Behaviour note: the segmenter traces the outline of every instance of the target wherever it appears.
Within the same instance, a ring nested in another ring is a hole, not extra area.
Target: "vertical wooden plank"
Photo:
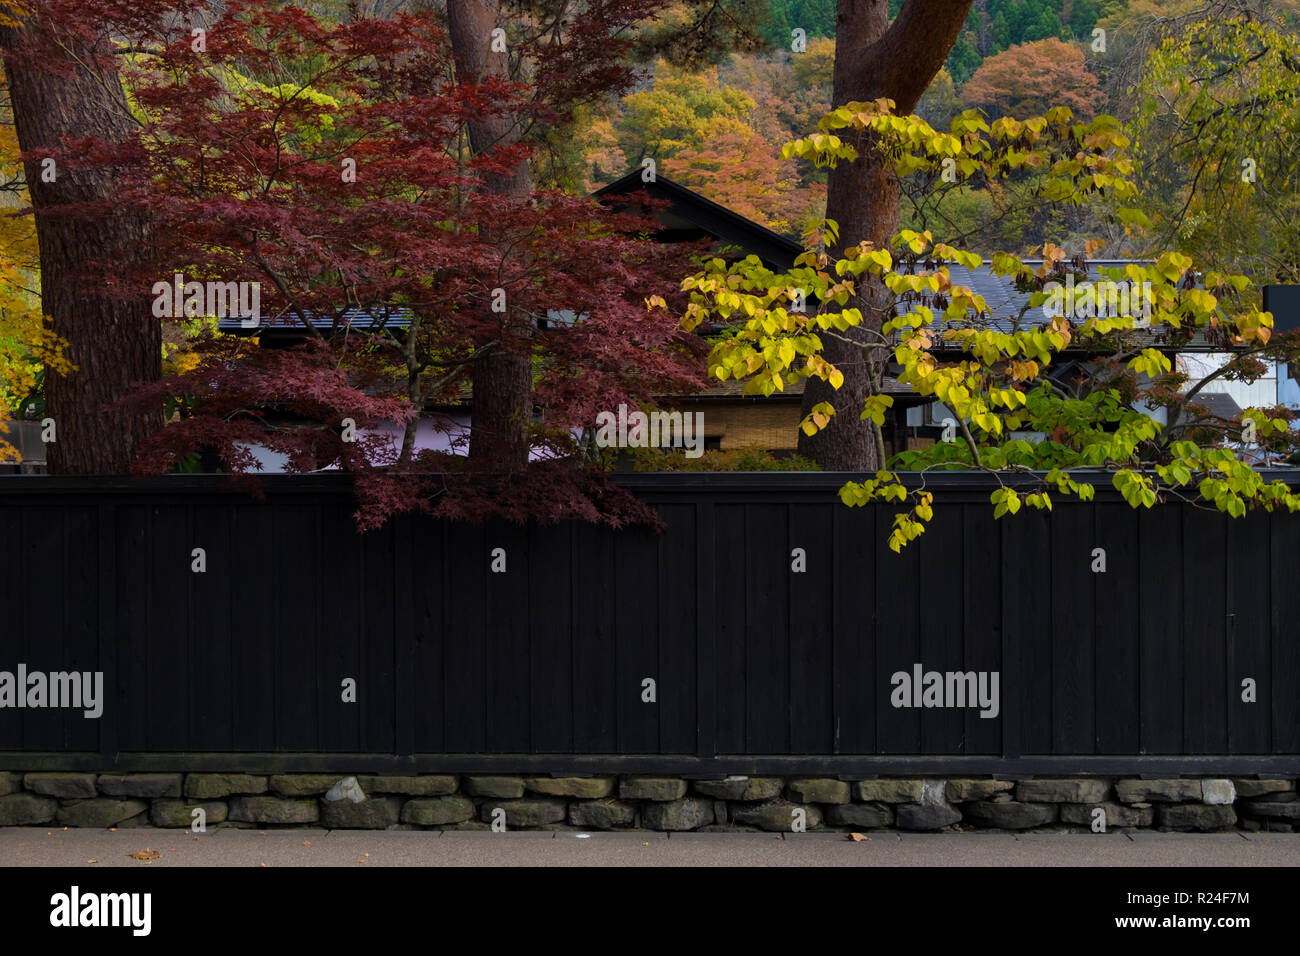
[[[1050,562],[1050,532],[1047,516],[1038,510],[1017,515],[1017,521],[997,521],[1000,538],[1000,583],[1002,618],[1002,667],[1000,686],[1002,691],[1001,754],[1008,759],[1019,758],[1027,748],[1026,725],[1033,723],[1033,707],[1037,703],[1046,709],[1046,717],[1037,719],[1050,725],[1050,681],[1046,681],[1046,690],[1037,700],[1032,696],[1033,686],[1026,674],[1034,664],[1035,649],[1044,649],[1046,663],[1040,668],[1043,674],[1050,674],[1050,643],[1043,622],[1050,617],[1050,595],[1043,583],[1044,573]]]
[[[711,758],[717,754],[717,725],[718,713],[716,651],[716,636],[719,611],[717,589],[719,571],[716,548],[715,503],[710,497],[697,503],[696,552],[696,614],[693,626],[696,642],[696,659],[697,727],[695,753],[702,758]]]
[[[276,571],[275,612],[276,679],[273,692],[276,705],[276,751],[313,751],[320,746],[319,725],[322,695],[327,693],[337,698],[337,688],[319,687],[319,566],[313,558],[321,553],[318,509],[314,505],[283,501],[275,505],[275,538],[271,543]],[[364,680],[358,680],[358,700],[363,701],[375,691]]]
[[[118,533],[116,504],[101,500],[97,508],[96,551],[97,591],[98,667],[103,673],[103,714],[97,719],[101,759],[109,759],[118,752],[119,690],[120,678],[117,669],[117,649],[121,640],[117,624],[117,604],[119,589],[119,570],[116,563],[116,544]],[[3,562],[0,558],[0,575],[4,574]],[[3,601],[3,585],[0,585],[0,601]],[[6,745],[0,735],[0,749]]]
[[[194,546],[205,549],[206,572],[190,575],[192,648],[190,671],[183,676],[188,685],[189,701],[188,726],[189,749],[204,751],[235,750],[232,712],[231,635],[236,624],[235,609],[241,607],[235,588],[241,569],[235,563],[230,541],[232,510],[229,506],[200,504],[193,507]]]
[[[65,557],[62,600],[66,606],[64,660],[58,669],[82,674],[83,680],[89,675],[91,686],[82,690],[84,704],[87,691],[93,693],[94,673],[99,670],[100,650],[97,624],[98,612],[98,549],[96,535],[98,524],[98,510],[92,506],[70,505],[64,509]],[[63,748],[75,752],[93,752],[99,750],[99,719],[85,718],[86,706],[69,708],[59,711],[64,723]]]
[[[790,555],[787,506],[751,503],[746,506],[746,530],[748,546],[745,553],[746,577],[746,753],[781,754],[790,753],[790,652],[788,636]]]
[[[1139,566],[1142,570],[1140,653],[1141,754],[1175,754],[1181,752],[1183,743],[1183,702],[1184,658],[1182,628],[1183,620],[1183,580],[1177,556],[1183,551],[1183,505],[1171,503],[1137,513]]]
[[[443,714],[444,660],[446,637],[444,625],[447,604],[446,577],[449,558],[446,552],[446,522],[434,520],[424,515],[415,515],[412,520],[412,556],[408,568],[398,568],[398,579],[411,589],[414,605],[412,627],[413,634],[410,661],[412,696],[410,718],[413,729],[412,746],[415,753],[438,753],[445,749]]]
[[[1105,754],[1135,754],[1139,752],[1141,719],[1140,650],[1141,595],[1144,579],[1138,548],[1138,514],[1125,503],[1102,503],[1094,506],[1100,541],[1104,540],[1107,551],[1107,573],[1095,575],[1095,652],[1096,734],[1097,752]]]
[[[716,563],[714,567],[715,611],[715,661],[716,751],[721,754],[740,754],[746,752],[747,722],[746,596],[747,556],[750,550],[746,526],[746,509],[744,505],[720,502],[714,506]]]
[[[182,751],[187,749],[190,686],[186,676],[191,666],[190,644],[193,638],[191,611],[196,574],[192,569],[193,549],[200,546],[196,540],[191,506],[170,503],[150,508],[150,593],[148,681],[142,690],[148,698],[147,750]]]
[[[416,724],[415,720],[416,690],[414,667],[416,642],[415,621],[417,598],[410,586],[414,557],[415,515],[408,512],[397,517],[393,523],[394,546],[392,571],[386,578],[392,598],[393,619],[390,643],[393,654],[393,702],[386,714],[393,728],[393,753],[399,756],[409,756],[415,752]]]
[[[506,573],[486,573],[485,685],[487,698],[486,749],[494,753],[526,753],[531,749],[530,732],[531,694],[529,684],[530,666],[528,601],[531,566],[526,529],[509,522],[493,521],[488,524],[486,544],[489,555],[499,548],[506,552]]]
[[[484,681],[487,698],[486,737],[485,746],[488,753],[529,753],[529,702],[528,597],[528,580],[532,564],[528,552],[528,532],[518,525],[506,522],[488,522],[486,548],[489,555],[502,548],[506,554],[506,573],[490,571],[490,559],[484,570],[487,590],[485,606],[486,628],[484,638]]]
[[[802,573],[789,573],[788,622],[787,626],[790,682],[790,746],[793,753],[832,753],[834,745],[833,707],[834,703],[833,658],[835,635],[832,625],[835,581],[832,510],[845,507],[838,503],[806,505],[793,503],[790,507],[789,540],[791,548],[802,547],[806,554],[806,570]]]
[[[28,629],[26,602],[22,595],[28,584],[28,576],[25,570],[29,551],[23,507],[9,502],[18,499],[0,498],[0,602],[0,614],[4,615],[4,622],[0,629],[0,658],[6,671],[15,672],[17,663],[25,660],[25,635]],[[6,715],[0,722],[0,750],[17,751],[24,749],[21,721],[12,715]],[[112,685],[106,684],[106,693]]]
[[[1227,671],[1225,569],[1225,551],[1227,539],[1226,516],[1187,507],[1184,511],[1184,548],[1182,552],[1184,615],[1184,752],[1191,754],[1223,754],[1227,748],[1227,700],[1225,677]]]
[[[1007,724],[1004,728],[1004,751],[1009,756],[1052,753],[1054,714],[1053,706],[1052,555],[1053,520],[1045,513],[1023,509],[1013,520],[998,519],[1003,531],[1003,615],[1006,638],[1006,673],[1003,679]],[[1058,499],[1053,504],[1059,509],[1065,505]]]
[[[1233,754],[1265,754],[1271,750],[1271,724],[1269,708],[1258,701],[1248,704],[1242,700],[1242,680],[1247,677],[1255,679],[1257,690],[1272,686],[1271,634],[1269,608],[1271,589],[1269,561],[1270,524],[1274,517],[1264,512],[1256,511],[1228,523],[1225,557],[1228,666],[1222,680],[1227,705],[1228,727],[1227,752]]]
[[[233,529],[230,543],[232,564],[237,568],[238,611],[232,624],[231,645],[233,732],[236,750],[267,753],[275,749],[279,711],[276,702],[282,683],[277,672],[278,654],[277,608],[281,600],[282,588],[277,576],[282,556],[276,545],[278,499],[262,502],[242,501],[234,506]]]
[[[630,530],[617,533],[615,538],[616,646],[616,709],[618,724],[618,753],[655,753],[659,745],[660,704],[642,701],[642,685],[646,678],[654,679],[658,698],[667,693],[679,696],[680,688],[664,687],[664,676],[659,670],[658,551],[654,537],[646,531]]]
[[[873,542],[874,556],[877,629],[876,650],[876,719],[877,737],[875,752],[882,754],[915,754],[922,751],[922,711],[912,706],[894,708],[892,701],[894,691],[893,676],[897,673],[905,674],[910,684],[915,663],[924,666],[920,637],[920,605],[924,599],[920,591],[920,551],[915,547],[904,547],[899,555],[888,548],[888,530],[893,526],[893,505],[869,505],[876,513],[876,532]]]
[[[658,540],[658,593],[655,601],[658,612],[659,684],[658,689],[659,753],[676,754],[695,753],[697,731],[696,562],[697,544],[696,507],[691,504],[660,505],[660,512],[667,526]]]
[[[833,664],[834,754],[870,754],[876,750],[876,702],[882,695],[888,697],[889,683],[876,670],[877,593],[874,560],[877,550],[876,509],[872,506],[838,507],[833,513],[834,546],[832,627],[835,639]]]
[[[1256,704],[1242,704],[1269,710],[1272,719],[1271,752],[1275,754],[1300,754],[1300,641],[1297,637],[1297,624],[1300,620],[1300,532],[1300,515],[1282,514],[1273,517],[1270,523],[1271,647],[1271,685],[1256,684]],[[1239,675],[1233,675],[1236,680],[1235,700],[1240,702],[1242,689]]]
[[[1052,667],[1053,717],[1052,754],[1091,754],[1096,752],[1095,725],[1095,658],[1093,630],[1096,574],[1091,570],[1094,549],[1107,549],[1108,574],[1110,541],[1099,537],[1094,526],[1095,507],[1091,504],[1057,502],[1051,518]]]
[[[938,504],[924,534],[904,547],[916,551],[918,574],[909,584],[906,594],[897,596],[917,606],[919,622],[919,651],[917,659],[922,665],[922,672],[963,671],[964,620],[969,612],[969,599],[962,569],[965,562],[963,505]],[[964,751],[965,710],[939,706],[920,709],[921,752],[929,754],[957,754]]]
[[[345,502],[329,500],[322,503],[321,545],[329,560],[318,567],[327,585],[320,589],[319,669],[321,749],[338,752],[358,752],[362,750],[362,714],[376,690],[369,680],[363,680],[360,649],[364,641],[382,640],[380,633],[363,633],[363,590],[372,579],[363,572],[361,541],[352,516],[353,506]],[[349,678],[357,682],[356,703],[343,702],[343,682]]]
[[[564,753],[573,747],[573,700],[572,582],[573,522],[551,527],[531,526],[529,533],[529,567],[527,602],[532,611],[530,625],[532,750],[539,753]]]
[[[978,699],[960,713],[964,719],[964,736],[962,752],[969,754],[996,754],[1001,752],[1007,696],[1018,692],[1017,686],[1008,683],[1003,652],[1002,617],[1002,579],[1003,559],[999,521],[993,518],[993,507],[986,503],[962,506],[961,522],[964,530],[962,557],[965,622],[963,652],[964,670],[976,672],[977,690],[980,674],[997,674],[997,715],[985,717]],[[1023,510],[1011,519],[1017,521],[1029,516]]]
[[[18,663],[24,663],[28,672],[47,672],[65,669],[68,602],[65,598],[63,581],[67,544],[66,515],[63,508],[55,506],[26,507],[22,513],[22,539],[25,543],[24,585],[18,597],[25,625],[19,644],[23,650],[10,666],[16,671]],[[23,750],[58,751],[65,745],[64,715],[60,710],[47,709],[20,709],[3,713],[16,721],[22,728],[21,738]]]
[[[363,751],[390,754],[397,752],[396,722],[397,708],[396,640],[397,632],[395,588],[398,580],[397,542],[402,526],[399,520],[394,520],[377,529],[360,534],[360,541],[364,632],[359,643],[360,677],[358,687],[364,689],[355,705],[360,711],[361,746]],[[330,688],[329,692],[337,697],[339,688]]]
[[[446,661],[444,684],[446,746],[450,753],[478,753],[486,747],[485,629],[486,615],[487,576],[491,573],[484,527],[451,522],[447,536],[449,560],[448,594],[456,597],[447,604]]]
[[[618,597],[615,574],[615,534],[607,530],[583,523],[573,528],[572,588],[573,638],[573,706],[574,750],[579,753],[614,753],[617,748],[618,686],[615,615]]]

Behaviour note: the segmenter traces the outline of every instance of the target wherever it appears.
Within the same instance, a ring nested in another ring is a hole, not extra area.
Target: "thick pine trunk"
[[[42,305],[55,333],[67,341],[67,358],[75,368],[67,375],[48,374],[45,380],[46,414],[55,420],[57,440],[46,448],[49,471],[60,474],[127,474],[136,442],[163,424],[161,412],[138,414],[105,411],[105,406],[126,396],[136,384],[157,381],[161,376],[161,324],[152,316],[150,288],[145,287],[132,299],[109,298],[85,282],[94,263],[129,264],[148,244],[148,230],[143,218],[111,207],[115,190],[109,170],[71,171],[57,166],[54,182],[44,182],[42,163],[26,162],[25,174],[34,210],[40,254]],[[111,143],[124,140],[130,131],[129,119],[122,114],[121,85],[117,73],[96,73],[74,61],[90,62],[75,44],[63,64],[36,62],[22,47],[28,30],[0,26],[0,51],[3,55],[18,142],[23,151],[62,148],[62,137],[96,137]],[[45,216],[42,211],[70,203],[106,203],[101,216]]]
[[[527,464],[532,404],[531,324],[507,300],[507,311],[500,314],[500,344],[476,362],[473,374],[473,404],[469,456],[473,466],[515,470]],[[506,25],[496,0],[447,0],[447,20],[459,78],[469,84],[493,77],[508,79],[508,54],[492,51],[492,29]],[[518,128],[509,116],[494,116],[469,124],[470,147],[475,156],[518,141]],[[528,196],[534,184],[528,162],[520,162],[510,173],[484,175],[484,188],[496,195]],[[489,313],[489,302],[481,307]]]
[[[898,114],[909,114],[949,54],[971,7],[971,0],[907,0],[893,24],[889,22],[888,0],[839,0],[832,104],[893,98]],[[838,390],[816,377],[807,381],[802,408],[805,417],[819,402],[829,402],[837,410],[828,426],[812,436],[800,433],[798,451],[828,470],[872,471],[882,466],[869,422],[859,419],[865,399],[874,392],[872,381],[879,381],[889,356],[881,351],[864,352],[863,345],[877,339],[889,294],[880,282],[863,283],[851,305],[864,311],[862,327],[851,331],[852,342],[823,336],[825,358],[843,371],[844,381]],[[861,157],[853,163],[841,163],[829,173],[826,217],[839,223],[839,244],[833,253],[866,239],[881,247],[898,229],[901,193],[890,164],[883,163],[864,137],[854,144]]]

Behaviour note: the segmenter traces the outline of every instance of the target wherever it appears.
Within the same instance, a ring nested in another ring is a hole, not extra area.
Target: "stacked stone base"
[[[1114,832],[1127,830],[1300,832],[1300,806],[1296,779],[1222,778],[1139,779],[1118,777],[1040,778],[1019,780],[910,778],[847,781],[834,778],[736,776],[711,780],[641,776],[548,777],[544,776],[146,773],[124,774],[0,772],[0,826],[127,827],[191,828],[199,818],[207,828],[232,827],[315,826],[336,829],[420,829],[453,830],[530,829],[787,832],[837,830]]]

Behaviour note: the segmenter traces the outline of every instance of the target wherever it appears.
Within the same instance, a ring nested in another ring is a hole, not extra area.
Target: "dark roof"
[[[802,244],[750,220],[661,175],[648,182],[642,181],[642,170],[638,168],[592,194],[603,201],[643,191],[656,199],[666,200],[670,205],[653,211],[655,217],[664,227],[659,237],[661,241],[688,241],[708,237],[742,249],[745,253],[755,255],[767,266],[775,271],[785,271],[791,267],[795,258],[804,251]]]
[[[352,308],[338,315],[307,311],[306,316],[311,325],[319,329],[334,328],[336,319],[338,328],[351,328],[367,330],[383,327],[405,328],[410,324],[410,309],[403,307],[388,307],[369,310]],[[289,332],[300,332],[305,328],[298,315],[290,310],[276,316],[263,317],[256,326],[245,326],[239,317],[219,318],[218,323],[219,331],[237,334],[252,335],[269,330]]]
[[[672,396],[677,399],[686,398],[704,400],[767,400],[761,395],[745,395],[744,388],[747,383],[747,379],[733,380],[718,382],[707,388],[689,395]],[[807,378],[801,378],[797,381],[787,384],[783,390],[773,392],[769,399],[801,399],[807,382]],[[916,394],[910,386],[902,384],[889,375],[882,378],[883,394],[906,396]]]
[[[1231,421],[1239,417],[1242,411],[1240,406],[1231,395],[1224,393],[1212,393],[1203,391],[1198,393],[1189,401],[1188,405],[1203,406],[1210,415],[1226,421]]]
[[[981,318],[971,314],[966,322],[948,322],[940,315],[936,316],[934,328],[975,327],[1010,332],[1018,326],[1023,329],[1046,324],[1048,319],[1041,306],[1029,307],[1031,293],[1017,291],[1013,277],[993,274],[991,260],[985,260],[978,270],[955,264],[947,265],[952,286],[965,286],[985,300],[989,313]],[[1115,270],[1131,264],[1149,266],[1153,260],[1095,260],[1088,262],[1086,279],[1075,279],[1076,287],[1085,282],[1095,283],[1112,279],[1100,270]],[[1188,341],[1168,346],[1182,352],[1211,352],[1230,351],[1241,347],[1209,339],[1204,329],[1197,329]],[[1145,333],[1139,332],[1135,337],[1154,347],[1165,346],[1177,331],[1164,325]],[[1042,265],[1042,259],[1025,259],[1024,264],[1036,269]],[[1092,351],[1069,346],[1065,351],[1072,354]],[[937,347],[942,350],[946,347],[942,342]]]

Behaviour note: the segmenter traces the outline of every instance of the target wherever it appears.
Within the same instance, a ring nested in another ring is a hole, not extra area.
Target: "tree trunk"
[[[973,0],[907,0],[893,24],[889,22],[888,0],[840,0],[838,7],[832,105],[890,97],[899,115],[909,115],[953,48]],[[870,422],[859,419],[865,399],[876,391],[872,383],[880,380],[888,355],[880,351],[864,352],[863,345],[877,339],[889,294],[880,282],[863,282],[856,297],[846,305],[862,309],[865,321],[850,333],[851,342],[824,336],[824,357],[839,368],[845,377],[839,390],[818,378],[808,379],[801,408],[805,416],[820,402],[830,402],[836,411],[828,426],[811,436],[800,433],[797,450],[827,470],[872,471],[882,467]],[[826,217],[839,224],[839,243],[832,254],[866,239],[881,247],[898,229],[901,192],[891,164],[883,162],[864,136],[853,143],[861,156],[854,163],[841,163],[829,172]]]
[[[472,466],[509,470],[521,468],[528,462],[529,442],[528,430],[532,417],[532,392],[531,321],[521,316],[507,299],[507,310],[500,314],[500,345],[478,360],[473,371],[473,403],[469,455]],[[497,0],[447,0],[447,19],[459,80],[471,84],[493,77],[509,79],[508,53],[492,51],[492,29],[506,25]],[[509,115],[493,116],[469,124],[470,148],[475,156],[518,141],[519,127]],[[507,174],[485,174],[484,188],[495,195],[526,196],[534,190],[530,164],[521,161]]]
[[[40,256],[42,305],[55,333],[67,342],[66,356],[75,369],[67,375],[47,374],[45,380],[46,414],[55,421],[56,440],[46,448],[49,472],[60,474],[127,474],[136,443],[162,424],[161,410],[150,413],[108,412],[104,407],[126,396],[135,385],[161,379],[161,324],[152,316],[150,288],[127,300],[105,296],[85,281],[96,263],[129,264],[148,244],[148,229],[143,217],[112,207],[114,189],[110,170],[70,171],[56,164],[54,182],[44,182],[42,163],[27,161],[24,168],[36,220]],[[0,27],[0,52],[4,59],[18,143],[24,152],[43,149],[61,150],[63,137],[95,137],[111,143],[126,139],[131,129],[124,105],[120,80],[115,72],[95,72],[85,51],[67,36],[63,62],[42,62],[22,47],[33,31],[42,29],[38,21],[25,27]],[[70,203],[103,203],[104,213],[93,216],[42,215],[44,211]]]

